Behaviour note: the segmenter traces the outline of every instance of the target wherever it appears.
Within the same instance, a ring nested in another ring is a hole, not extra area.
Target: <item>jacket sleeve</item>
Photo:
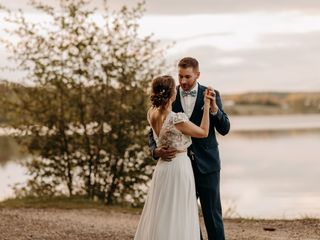
[[[157,147],[157,146],[156,142],[153,136],[153,132],[151,128],[150,129],[148,134],[149,146],[152,157],[154,160],[158,160],[160,158],[156,158],[154,155],[154,152]]]
[[[210,124],[214,126],[215,126],[215,128],[221,135],[225,135],[229,132],[230,128],[230,122],[228,117],[226,113],[224,112],[221,99],[220,94],[217,90],[215,90],[216,98],[216,103],[218,107],[218,110],[216,114],[214,115],[211,114],[210,117]]]

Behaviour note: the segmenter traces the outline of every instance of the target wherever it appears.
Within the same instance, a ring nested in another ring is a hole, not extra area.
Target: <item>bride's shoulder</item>
[[[171,117],[173,124],[175,124],[183,122],[187,122],[189,120],[187,116],[184,112],[176,112],[178,113],[172,112]]]

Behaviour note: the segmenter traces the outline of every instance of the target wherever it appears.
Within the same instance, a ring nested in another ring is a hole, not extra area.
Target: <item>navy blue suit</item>
[[[192,144],[188,149],[188,156],[190,157],[195,178],[197,197],[199,197],[209,240],[225,240],[220,197],[220,174],[221,164],[218,147],[218,144],[215,133],[216,131],[222,135],[226,135],[230,129],[230,123],[227,115],[223,110],[222,103],[219,92],[215,90],[216,98],[216,102],[219,109],[216,115],[210,115],[210,126],[208,138],[192,138]],[[196,102],[190,121],[199,126],[200,126],[203,114],[203,109],[204,103],[203,98],[206,87],[199,84]],[[178,85],[176,99],[172,106],[172,110],[175,112],[183,112]],[[157,147],[151,131],[149,133],[149,143],[152,154],[153,155],[155,147]]]

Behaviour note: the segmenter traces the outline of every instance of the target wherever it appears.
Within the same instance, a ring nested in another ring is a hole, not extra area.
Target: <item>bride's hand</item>
[[[204,93],[204,107],[208,109],[210,108],[210,105],[211,101],[215,100],[213,98],[213,97],[208,89],[206,89]]]

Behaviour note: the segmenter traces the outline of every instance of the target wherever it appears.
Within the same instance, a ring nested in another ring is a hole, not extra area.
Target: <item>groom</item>
[[[220,197],[220,172],[221,166],[215,130],[222,135],[226,135],[229,131],[230,127],[230,123],[227,115],[223,110],[222,104],[219,92],[211,88],[209,88],[216,101],[211,101],[210,108],[210,128],[208,137],[202,139],[192,138],[192,144],[188,149],[188,155],[191,161],[195,178],[197,197],[200,198],[201,206],[205,224],[209,240],[225,240]],[[174,112],[184,112],[194,124],[200,126],[203,113],[203,94],[206,87],[200,85],[197,81],[200,75],[198,61],[193,58],[187,57],[180,60],[178,65],[179,73],[179,86],[177,86],[177,94],[175,102],[171,105]],[[152,130],[149,133],[149,143],[152,153],[154,159],[171,159],[175,157],[176,149],[170,148],[158,148],[152,134]]]

